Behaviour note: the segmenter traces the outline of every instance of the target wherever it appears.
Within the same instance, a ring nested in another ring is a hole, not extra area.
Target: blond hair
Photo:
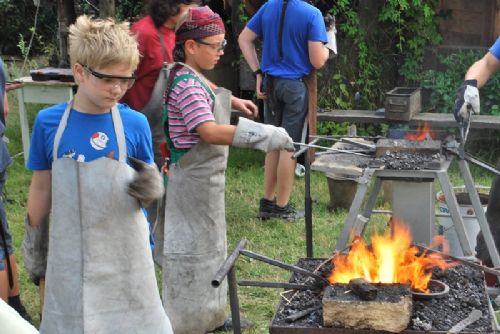
[[[139,54],[137,42],[135,38],[131,33],[127,22],[118,23],[111,19],[92,19],[85,15],[78,17],[75,23],[70,26],[69,31],[69,52],[71,64],[79,63],[94,68],[105,67],[110,65],[121,64],[129,65],[134,71],[139,63]]]

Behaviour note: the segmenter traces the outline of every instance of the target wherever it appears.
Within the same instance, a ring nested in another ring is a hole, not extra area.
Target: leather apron
[[[48,334],[115,333],[172,333],[170,322],[163,309],[159,296],[149,242],[146,219],[136,199],[127,194],[126,189],[136,172],[126,164],[126,144],[122,122],[116,106],[111,111],[118,145],[119,161],[104,157],[88,162],[78,162],[70,158],[57,158],[58,147],[73,104],[69,102],[54,138],[52,173],[52,218],[49,235],[49,246],[46,278],[45,301],[40,332]]]
[[[225,259],[227,251],[224,193],[225,189],[225,173],[227,162],[228,146],[209,144],[201,140],[175,163],[170,165],[170,175],[168,181],[165,214],[165,228],[163,270],[163,303],[176,334],[202,334],[222,325],[226,318],[227,282],[216,289],[211,286],[211,280]],[[230,104],[231,91],[219,88],[215,91],[214,110],[216,124],[229,124],[231,111]]]

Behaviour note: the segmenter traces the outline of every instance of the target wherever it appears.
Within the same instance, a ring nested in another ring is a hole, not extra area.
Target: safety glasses
[[[80,64],[83,68],[83,69],[96,78],[99,79],[99,82],[107,86],[115,87],[119,85],[121,89],[128,89],[132,87],[136,79],[136,75],[128,76],[118,76],[101,73],[93,70],[86,65]]]
[[[226,42],[225,38],[222,42],[218,43],[209,43],[202,40],[196,40],[194,41],[200,44],[210,46],[210,47],[218,52],[219,52],[223,51],[227,44],[227,40]]]

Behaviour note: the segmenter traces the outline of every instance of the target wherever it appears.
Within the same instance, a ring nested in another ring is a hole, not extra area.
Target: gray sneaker
[[[305,212],[301,210],[296,210],[290,203],[282,207],[281,207],[276,204],[264,199],[261,199],[261,203],[258,218],[265,220],[273,218],[288,220],[296,220],[301,219],[305,217]]]

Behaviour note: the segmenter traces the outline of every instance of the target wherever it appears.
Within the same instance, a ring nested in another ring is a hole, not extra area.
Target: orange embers
[[[420,123],[416,131],[417,132],[409,133],[405,134],[405,139],[410,140],[416,141],[420,141],[428,139],[433,139],[434,136],[431,130],[429,125],[427,123],[423,123],[423,125],[421,124]]]
[[[404,224],[393,222],[391,231],[381,235],[372,235],[372,243],[369,247],[362,239],[356,239],[347,255],[340,254],[333,259],[334,269],[329,278],[330,283],[346,283],[355,278],[363,278],[373,283],[393,283],[410,284],[412,289],[428,293],[428,283],[432,277],[430,270],[435,267],[446,269],[455,265],[444,260],[440,255],[423,253],[419,255],[419,251],[417,247],[411,245],[411,234],[408,227]],[[444,238],[435,237],[432,247],[442,245],[447,248]]]

